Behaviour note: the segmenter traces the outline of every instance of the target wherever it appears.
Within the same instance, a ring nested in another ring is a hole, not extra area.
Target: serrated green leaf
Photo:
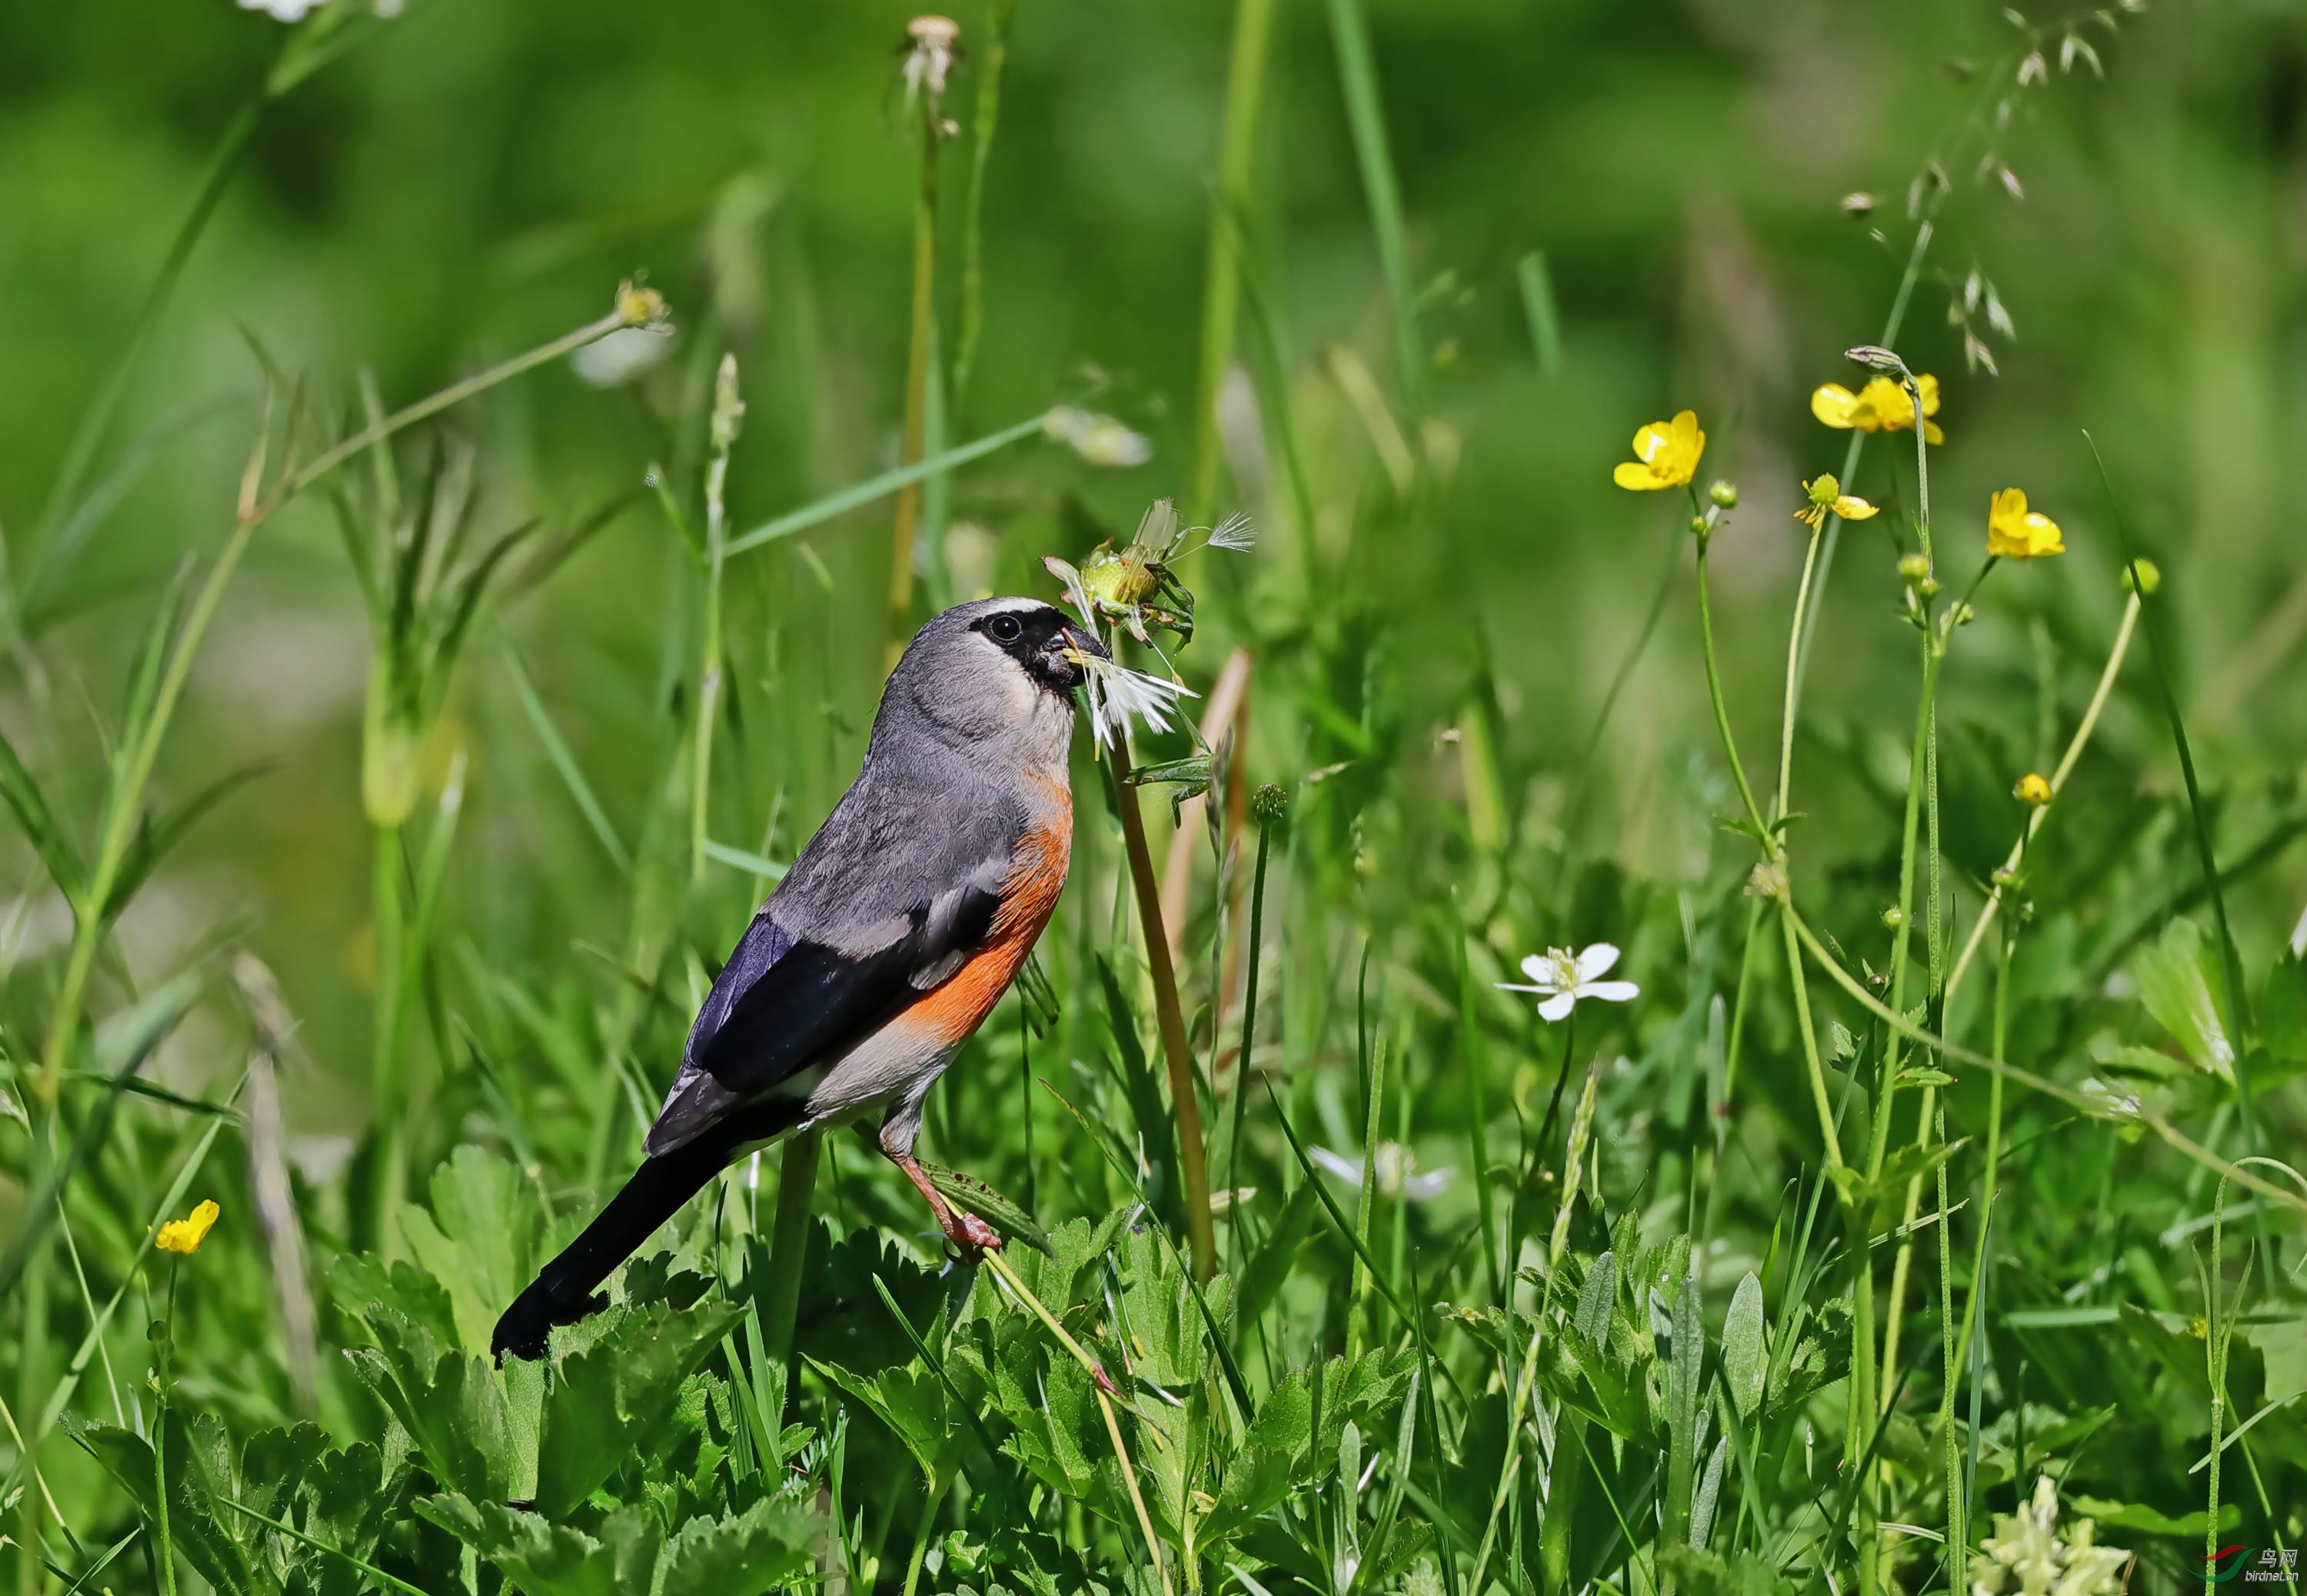
[[[676,1310],[659,1304],[614,1307],[597,1316],[600,1330],[582,1349],[554,1358],[553,1387],[545,1397],[538,1439],[536,1501],[544,1515],[558,1521],[581,1503],[673,1413],[679,1387],[742,1317],[741,1307],[724,1302]]]
[[[2140,951],[2134,962],[2134,975],[2142,1003],[2198,1068],[2232,1083],[2235,1054],[2213,994],[2200,933],[2190,920],[2174,918],[2156,943]]]
[[[433,1174],[430,1208],[406,1205],[400,1211],[400,1225],[417,1260],[447,1290],[453,1310],[458,1345],[469,1352],[486,1352],[498,1315],[535,1274],[541,1216],[535,1199],[510,1162],[476,1147],[463,1145]]]

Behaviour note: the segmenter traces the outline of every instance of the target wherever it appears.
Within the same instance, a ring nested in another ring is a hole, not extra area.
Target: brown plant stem
[[[1196,1276],[1206,1282],[1214,1269],[1214,1243],[1203,1131],[1195,1076],[1178,993],[1174,967],[1163,926],[1159,884],[1153,865],[1136,788],[1117,779],[1113,789],[1154,993],[1158,1026],[1178,1122],[1183,1200]]]

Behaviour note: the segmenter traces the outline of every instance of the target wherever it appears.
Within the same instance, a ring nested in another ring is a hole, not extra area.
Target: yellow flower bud
[[[2054,792],[2048,781],[2038,773],[2029,772],[2020,778],[2014,787],[2013,795],[2021,802],[2031,807],[2041,807],[2050,803]]]

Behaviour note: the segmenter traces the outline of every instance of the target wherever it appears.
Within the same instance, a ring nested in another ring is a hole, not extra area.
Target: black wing
[[[884,946],[862,956],[789,935],[772,917],[773,903],[759,912],[716,982],[691,1029],[682,1070],[647,1139],[646,1151],[653,1157],[682,1146],[723,1119],[730,1110],[819,1062],[836,1058],[948,976],[987,936],[1000,899],[992,884],[975,880],[910,909],[904,931]]]

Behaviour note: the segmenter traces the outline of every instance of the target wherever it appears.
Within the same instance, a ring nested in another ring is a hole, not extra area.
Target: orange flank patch
[[[957,1046],[967,1039],[989,1015],[1025,961],[1053,911],[1064,884],[1069,862],[1070,807],[1056,822],[1030,828],[1020,839],[987,944],[907,1012],[906,1019],[931,1028],[942,1046]]]

